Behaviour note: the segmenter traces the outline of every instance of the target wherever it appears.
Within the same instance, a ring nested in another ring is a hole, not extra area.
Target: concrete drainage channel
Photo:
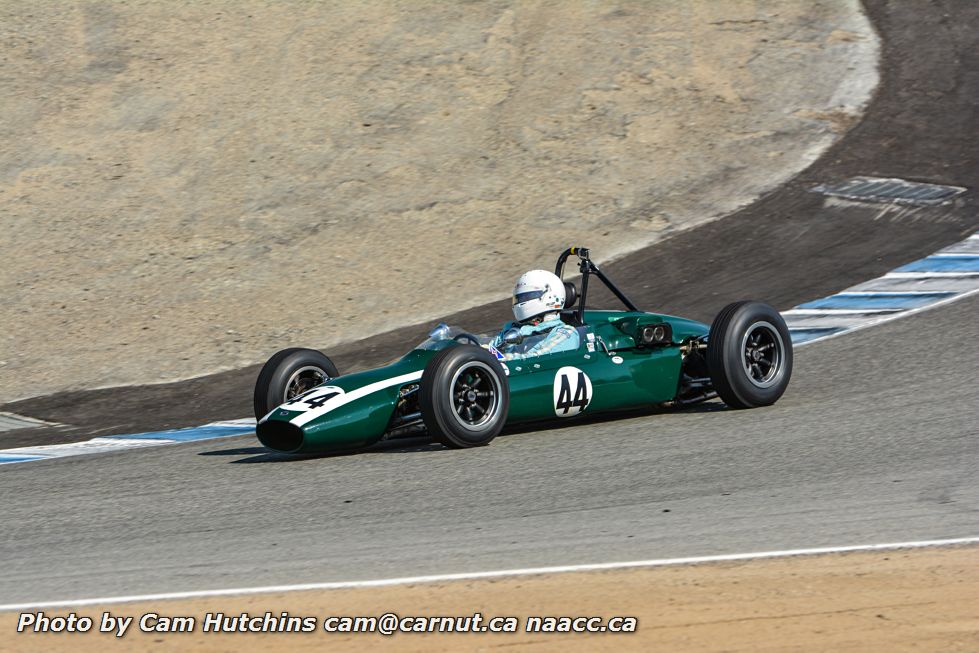
[[[926,257],[900,267],[880,277],[851,287],[831,296],[804,303],[783,313],[795,346],[798,347],[866,328],[961,299],[979,291],[979,232],[964,240]],[[230,437],[254,433],[255,421],[252,417],[206,424],[202,426],[154,432],[99,437],[82,442],[0,450],[0,464],[10,464]],[[915,196],[908,201],[944,201],[959,193],[949,194],[948,189],[958,188],[927,185],[896,186],[892,183],[883,192],[893,193],[902,189]],[[47,425],[47,423],[3,412],[0,416],[0,430]],[[869,184],[861,177],[864,190],[880,190],[882,184]],[[879,180],[886,183],[902,180]]]

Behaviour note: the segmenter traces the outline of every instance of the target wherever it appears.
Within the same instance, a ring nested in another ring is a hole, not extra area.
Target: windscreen
[[[472,334],[460,327],[454,326],[450,326],[444,323],[440,323],[429,333],[429,337],[414,348],[416,349],[429,350],[441,348],[441,344],[448,340],[456,340],[464,344],[478,344],[486,349],[493,338],[484,334]],[[471,339],[475,337],[475,342]]]

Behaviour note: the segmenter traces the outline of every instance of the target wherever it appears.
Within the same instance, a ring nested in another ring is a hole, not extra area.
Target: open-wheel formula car
[[[376,369],[341,375],[328,357],[317,350],[292,348],[278,352],[263,366],[256,383],[254,398],[258,440],[269,449],[290,454],[358,450],[385,439],[425,433],[452,449],[486,445],[508,424],[560,419],[667,404],[681,407],[719,397],[732,409],[771,405],[784,393],[792,371],[792,346],[785,323],[774,307],[753,300],[728,304],[709,326],[689,319],[640,311],[590,259],[588,249],[573,247],[561,253],[554,272],[561,279],[567,259],[576,255],[581,273],[580,288],[564,280],[566,298],[560,320],[575,327],[580,337],[577,349],[510,361],[489,343],[491,339],[440,323],[425,341],[393,363]],[[589,310],[585,308],[590,278],[597,278],[622,302],[626,310]],[[507,345],[520,348],[519,338],[508,338]]]

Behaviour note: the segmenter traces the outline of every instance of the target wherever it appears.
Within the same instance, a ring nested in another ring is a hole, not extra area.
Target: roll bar
[[[563,272],[567,259],[572,255],[578,256],[579,261],[578,266],[582,276],[579,304],[577,309],[579,323],[584,324],[584,313],[587,295],[589,275],[596,275],[604,284],[625,306],[630,312],[639,310],[632,302],[590,259],[588,249],[581,247],[570,247],[559,255],[555,269],[555,274],[563,280]]]

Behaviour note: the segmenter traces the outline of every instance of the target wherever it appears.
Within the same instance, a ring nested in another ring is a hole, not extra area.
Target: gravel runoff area
[[[279,348],[297,345],[324,347],[502,297],[523,269],[550,266],[558,250],[572,243],[589,245],[600,262],[743,205],[805,167],[857,120],[877,83],[878,39],[856,0],[675,2],[298,3],[218,0],[206,2],[0,2],[3,93],[0,97],[0,297],[0,402],[74,389],[175,380],[259,362]]]
[[[903,550],[614,571],[535,576],[351,590],[315,591],[45,609],[48,618],[76,615],[93,619],[92,633],[16,633],[19,612],[0,614],[0,641],[12,651],[64,651],[94,653],[116,649],[166,651],[204,650],[215,651],[351,651],[378,650],[413,652],[446,651],[668,651],[675,652],[744,651],[919,651],[970,652],[979,649],[979,548]],[[513,615],[520,620],[517,633],[396,633],[387,637],[374,633],[326,633],[323,622],[334,616],[379,618],[390,611],[400,617],[465,617],[480,613],[485,620]],[[274,616],[315,617],[316,630],[306,633],[203,632],[207,614],[221,613],[230,619],[264,617],[267,611]],[[524,632],[529,616],[601,617],[604,624],[613,617],[635,616],[639,623],[634,633]],[[104,611],[116,617],[133,617],[122,639],[98,631]],[[145,614],[144,629],[166,628],[170,617],[192,617],[194,630],[185,632],[143,632],[138,625]]]

